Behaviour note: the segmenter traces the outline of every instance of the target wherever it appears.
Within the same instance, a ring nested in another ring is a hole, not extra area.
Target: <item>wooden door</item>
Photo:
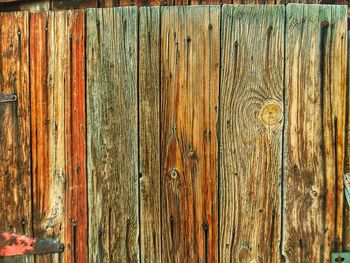
[[[13,262],[330,262],[332,253],[348,250],[349,232],[348,205],[344,200],[343,177],[349,157],[345,155],[347,111],[347,8],[343,6],[289,4],[271,6],[253,5],[134,7],[104,8],[72,11],[0,13],[0,240],[0,261]]]

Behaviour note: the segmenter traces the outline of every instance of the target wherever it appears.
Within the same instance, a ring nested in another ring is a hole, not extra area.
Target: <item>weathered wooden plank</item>
[[[36,237],[41,238],[45,236],[46,229],[42,225],[46,215],[49,211],[51,205],[50,200],[51,185],[50,178],[50,164],[49,139],[52,128],[50,128],[50,104],[48,83],[48,65],[47,30],[46,30],[48,21],[45,13],[35,13],[30,16],[30,79],[31,107],[31,138],[32,160],[33,194],[33,229]],[[42,262],[43,258],[49,260],[48,256],[40,256],[38,260]]]
[[[0,212],[0,232],[12,232],[32,236],[31,182],[30,145],[30,121],[29,64],[29,55],[28,46],[29,30],[28,25],[29,17],[27,12],[18,12],[9,14],[0,14],[0,92],[8,93],[17,95],[17,100],[13,102],[0,103]],[[33,262],[33,257],[27,257],[5,258],[1,262]]]
[[[37,257],[37,262],[87,262],[87,213],[85,147],[85,54],[84,11],[67,12],[37,13],[31,15],[30,24],[30,75],[31,79],[32,143],[34,228],[35,236],[41,238],[52,237],[66,244],[64,256],[48,255]]]
[[[190,7],[162,7],[161,36],[161,156],[161,188],[162,248],[163,262],[216,262],[218,254],[217,245],[218,241],[217,220],[217,138],[216,129],[219,83],[219,72],[220,50],[219,41],[220,6]]]
[[[138,236],[139,232],[138,185],[138,139],[137,74],[137,8],[129,7],[127,8],[91,9],[87,11],[87,131],[88,182],[89,216],[89,261],[94,262],[138,262]]]
[[[343,185],[345,110],[347,43],[347,10],[345,6],[326,6],[289,4],[287,8],[286,85],[285,101],[286,109],[285,148],[284,164],[285,178],[284,187],[283,244],[283,252],[287,260],[295,262],[330,262],[330,252],[338,250],[342,241]]]
[[[222,58],[220,112],[220,232],[220,262],[279,262],[280,218],[281,210],[280,199],[282,135],[284,57],[284,6],[234,6],[224,5],[223,10],[221,39],[222,43]]]
[[[144,262],[161,262],[161,248],[160,195],[160,62],[160,7],[145,7],[140,9],[139,22],[139,120],[140,162],[140,216],[141,260]]]
[[[347,90],[347,96],[346,123],[346,132],[345,151],[345,155],[344,172],[346,173],[350,173],[350,79],[348,76]],[[344,229],[343,236],[343,250],[348,251],[350,251],[350,205],[344,202],[344,220],[343,231]],[[348,75],[349,77],[350,75],[350,42],[348,41],[348,47],[347,45],[348,54],[347,52],[348,57],[347,64]],[[348,31],[348,39],[349,41],[350,35],[350,31]]]
[[[49,236],[63,242],[65,238],[65,231],[66,227],[64,211],[66,211],[66,193],[65,188],[67,176],[66,169],[66,163],[65,116],[65,91],[69,83],[69,36],[67,36],[67,16],[63,13],[51,13],[47,15],[36,13],[31,16],[30,32],[31,36],[30,46],[31,54],[31,97],[32,121],[33,189],[34,196],[33,207],[35,236],[41,238]],[[62,258],[56,254],[40,256],[36,258],[36,262],[61,262]]]
[[[65,90],[66,141],[67,145],[66,155],[67,169],[66,191],[67,205],[65,224],[67,226],[65,243],[66,245],[65,262],[87,262],[87,184],[86,161],[86,129],[85,106],[85,15],[84,11],[71,11],[66,13],[68,21],[68,31],[64,37],[69,40],[68,58],[70,66],[68,74],[70,83]]]

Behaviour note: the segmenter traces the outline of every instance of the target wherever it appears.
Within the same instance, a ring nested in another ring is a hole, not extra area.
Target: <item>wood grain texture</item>
[[[219,41],[220,7],[216,6],[204,7],[162,7],[161,36],[161,154],[162,255],[163,262],[214,262],[218,261],[217,200],[217,137],[216,130],[219,84],[219,72],[220,52]]]
[[[18,99],[14,102],[0,103],[0,212],[0,232],[12,232],[32,236],[31,178],[30,147],[30,104],[29,81],[29,52],[28,48],[29,36],[29,25],[28,27],[29,15],[27,12],[16,12],[9,14],[0,14],[0,92],[8,93],[17,95]],[[33,256],[25,257],[3,258],[0,262],[33,262]]]
[[[160,192],[160,62],[160,7],[145,7],[140,9],[139,18],[139,111],[140,171],[140,218],[141,258],[142,262],[161,262],[161,247]]]
[[[345,151],[344,172],[346,173],[350,173],[350,78],[348,77],[347,87],[347,91],[346,122],[346,132]],[[344,251],[350,251],[350,206],[345,199],[344,203],[343,232],[343,247],[342,247]],[[350,31],[348,31],[348,44],[347,48],[348,52],[347,53],[348,57],[347,64],[348,76],[350,76],[350,41],[349,43],[350,35]]]
[[[38,17],[36,21],[43,32],[36,31],[34,27],[35,24],[31,24],[31,36],[38,34],[44,42],[40,43],[40,47],[38,47],[38,42],[31,41],[31,50],[39,48],[44,54],[38,54],[38,58],[31,55],[31,63],[38,63],[38,70],[35,66],[30,68],[35,72],[41,69],[41,63],[46,60],[43,64],[46,75],[41,74],[38,80],[30,85],[33,92],[32,108],[38,107],[37,112],[33,116],[32,129],[33,169],[35,168],[33,175],[34,211],[34,226],[35,236],[40,238],[49,237],[62,242],[65,238],[65,218],[64,211],[66,210],[65,199],[65,186],[67,178],[66,165],[65,116],[65,91],[69,83],[68,77],[69,73],[69,37],[66,36],[67,24],[67,18],[64,13],[49,13],[46,18]],[[36,257],[36,262],[62,262],[61,255],[53,254]],[[37,58],[40,62],[34,62]],[[45,22],[40,20],[45,18]],[[42,34],[45,34],[44,39]]]
[[[129,7],[127,8],[91,9],[87,11],[87,132],[89,216],[89,261],[94,262],[135,262],[139,260],[138,249],[139,230],[138,187],[139,176],[138,171],[138,127],[137,84],[137,35],[138,29],[136,8]]]
[[[64,243],[66,247],[63,255],[53,255],[37,256],[37,262],[86,262],[87,254],[86,246],[87,238],[87,208],[86,185],[85,148],[85,119],[84,36],[84,13],[81,11],[67,12],[36,13],[31,16],[30,23],[31,28],[30,53],[31,101],[32,121],[31,125],[32,131],[33,196],[34,222],[35,236],[40,238],[51,237]]]
[[[70,11],[66,13],[68,21],[68,31],[65,38],[69,40],[69,48],[68,52],[69,66],[69,84],[65,90],[66,141],[67,147],[66,155],[67,165],[66,198],[66,213],[65,223],[67,227],[65,241],[66,250],[64,262],[79,262],[83,263],[87,262],[87,184],[86,161],[86,135],[85,94],[85,15],[84,11]]]
[[[52,104],[50,94],[52,93],[48,86],[48,38],[47,33],[48,19],[46,13],[37,13],[31,15],[30,20],[30,74],[31,112],[32,116],[31,121],[31,139],[32,161],[33,187],[33,229],[36,237],[41,238],[45,236],[47,230],[42,224],[50,209],[51,204],[50,201],[51,186],[50,162],[49,162],[51,154],[49,145],[50,141],[50,133],[52,129],[50,126],[50,117],[51,119],[50,107]],[[46,256],[40,256],[38,260],[40,262],[51,259]]]
[[[224,5],[223,10],[221,39],[222,43],[222,58],[220,112],[220,253],[220,262],[279,262],[280,218],[281,211],[280,202],[281,167],[283,101],[284,43],[284,6],[234,6]]]
[[[285,173],[284,191],[283,240],[283,252],[287,261],[300,262],[330,262],[330,252],[339,250],[342,238],[344,143],[346,84],[347,40],[347,10],[345,6],[327,6],[291,4],[287,6],[286,87],[286,116],[284,169]]]

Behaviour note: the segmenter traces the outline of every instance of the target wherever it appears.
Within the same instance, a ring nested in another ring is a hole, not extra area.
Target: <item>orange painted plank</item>
[[[30,22],[31,31],[30,32],[30,52],[31,56],[30,61],[31,65],[30,70],[30,75],[31,83],[30,87],[31,97],[31,111],[32,115],[31,126],[32,131],[31,136],[32,154],[33,188],[34,230],[37,235],[41,232],[39,224],[42,218],[42,214],[46,212],[46,207],[45,200],[49,200],[49,188],[50,186],[47,181],[49,172],[47,160],[49,159],[49,150],[47,146],[49,135],[48,123],[49,125],[48,107],[47,100],[48,102],[47,75],[47,55],[46,32],[46,15],[42,13],[36,13],[31,15]]]
[[[67,253],[65,253],[65,262],[87,262],[87,201],[86,162],[86,135],[85,112],[85,18],[84,11],[74,11],[69,13],[69,31],[71,35],[70,42],[70,70],[71,80],[70,88],[66,92],[66,114],[67,165],[67,204],[66,223],[68,227],[66,234]]]

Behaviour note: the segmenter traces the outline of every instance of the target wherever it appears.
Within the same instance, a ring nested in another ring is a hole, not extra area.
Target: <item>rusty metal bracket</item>
[[[42,239],[38,240],[34,238],[23,235],[12,233],[5,232],[0,234],[0,257],[27,255],[40,254],[45,254],[58,253],[63,252],[64,248],[62,244],[50,239]]]
[[[350,252],[339,252],[335,253],[332,253],[331,256],[331,263],[350,263]]]
[[[9,94],[1,92],[0,93],[0,103],[11,102],[13,102],[17,100],[17,96],[13,94]]]

